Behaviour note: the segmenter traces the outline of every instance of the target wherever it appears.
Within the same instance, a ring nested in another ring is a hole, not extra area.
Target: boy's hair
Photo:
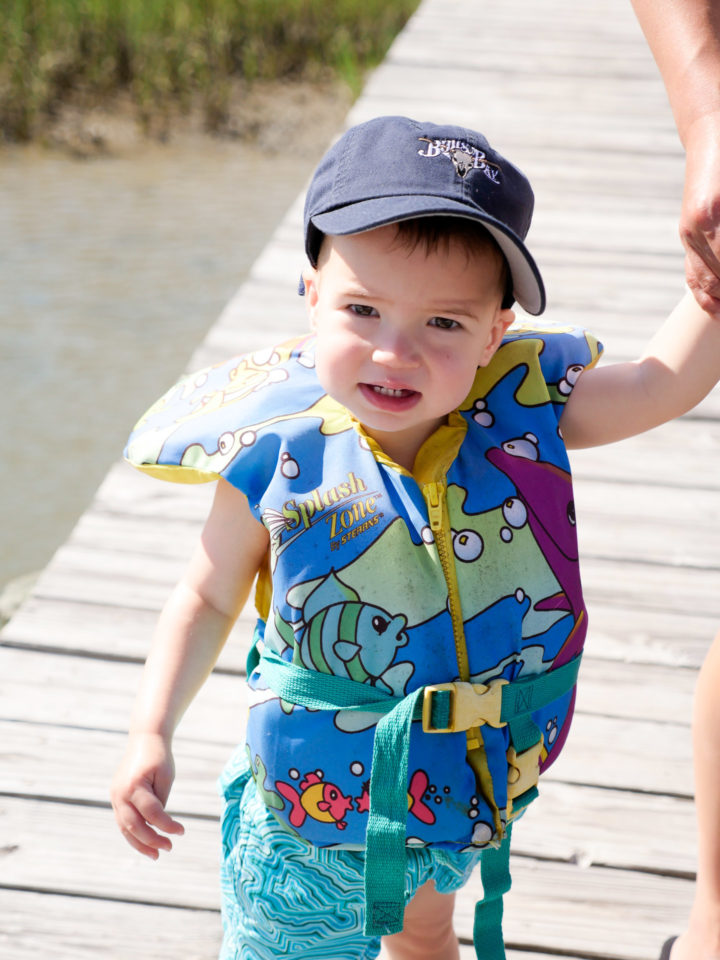
[[[498,266],[497,288],[502,294],[502,308],[510,308],[514,302],[512,279],[507,261],[501,249],[489,231],[476,221],[454,216],[434,216],[399,220],[396,224],[398,243],[411,251],[421,247],[427,255],[439,250],[445,252],[449,249],[452,242],[458,242],[469,256],[479,252],[489,253],[496,259]]]

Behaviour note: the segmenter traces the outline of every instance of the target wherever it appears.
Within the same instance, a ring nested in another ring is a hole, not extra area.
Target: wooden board
[[[592,948],[605,957],[644,957],[658,930],[673,930],[672,923],[680,924],[689,905],[692,883],[683,880],[663,878],[636,871],[593,867],[582,861],[566,864],[514,856],[513,861],[514,888],[507,898],[505,932],[507,943],[519,949],[547,948],[560,937],[564,949],[586,955]],[[26,891],[66,890],[89,901],[90,908],[99,900],[112,903],[127,901],[157,907],[182,905],[188,911],[217,909],[216,856],[208,855],[202,825],[193,824],[196,834],[177,843],[177,849],[157,864],[143,862],[127,849],[85,811],[75,812],[74,824],[65,809],[62,817],[44,819],[27,804],[25,829],[16,826],[19,849],[6,855],[17,860],[8,875],[10,886]],[[458,899],[455,924],[460,936],[470,941],[474,903],[483,891],[476,873]],[[99,844],[113,863],[113,872],[97,880],[96,858],[86,855]],[[72,871],[67,871],[67,828],[71,827],[83,848]],[[627,932],[625,921],[638,908],[632,935]],[[660,900],[670,892],[677,898],[669,905]],[[49,848],[38,840],[37,833],[51,840]],[[623,943],[616,943],[622,932]],[[5,893],[0,890],[0,904]]]
[[[121,838],[109,806],[7,796],[0,798],[0,849],[2,853],[2,883],[24,889],[51,889],[68,894],[97,896],[187,907],[217,905],[217,881],[220,835],[217,816],[184,814],[181,818],[186,835],[173,838],[174,849],[155,863],[140,856]],[[542,787],[540,798],[516,826],[512,849],[518,858],[636,871],[640,873],[667,873],[690,880],[694,877],[695,855],[693,811],[688,802],[666,797],[639,797],[633,793],[603,789],[591,789],[546,782]],[[97,850],[105,850],[114,869],[98,873]],[[672,843],[675,836],[683,836],[683,844]]]
[[[50,957],[54,960],[116,960],[179,960],[215,960],[221,941],[220,916],[215,912],[156,907],[137,904],[0,889],[0,949],[4,960],[37,960],[37,956]],[[545,953],[508,950],[508,960],[541,960]],[[473,947],[461,944],[460,960],[471,960],[476,956]],[[565,960],[581,960],[566,953]]]
[[[106,660],[51,653],[39,654],[32,650],[0,647],[0,719],[41,723],[74,725],[122,732],[126,730],[141,671],[140,664],[115,662],[110,669]],[[673,723],[681,727],[689,726],[696,673],[693,669],[647,663],[637,664],[601,659],[586,655],[581,669],[576,713],[623,719],[647,720],[662,724]],[[189,737],[226,740],[226,724],[223,717],[236,710],[242,716],[247,708],[244,674],[232,674],[215,671],[191,706],[180,728]],[[11,683],[2,677],[12,677]]]

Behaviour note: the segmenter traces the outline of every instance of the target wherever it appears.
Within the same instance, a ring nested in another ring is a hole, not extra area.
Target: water
[[[2,430],[0,434],[0,587],[10,579],[42,568],[70,531],[112,463],[119,457],[130,427],[141,412],[183,370],[190,355],[239,284],[275,226],[303,186],[328,137],[311,150],[269,152],[257,147],[202,138],[176,146],[150,146],[126,156],[81,161],[34,149],[9,150],[0,155],[0,382],[2,386]]]

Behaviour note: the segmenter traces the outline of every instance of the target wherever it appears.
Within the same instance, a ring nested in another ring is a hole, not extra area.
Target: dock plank
[[[624,603],[607,594],[595,596],[592,589],[586,589],[590,612],[590,631],[586,648],[594,657],[625,662],[656,663],[681,667],[699,667],[717,629],[719,616],[712,611],[697,611],[689,604],[678,610],[664,602],[656,609],[648,602],[640,608],[630,590]],[[34,596],[3,632],[3,644],[36,651],[60,652],[112,659],[126,658],[141,662],[145,658],[158,610],[142,610],[127,602],[121,606],[89,603],[61,598],[51,599]],[[255,617],[253,607],[247,606],[220,657],[219,668],[240,673],[244,671],[248,643]],[[663,592],[659,582],[653,588],[659,598]]]
[[[173,850],[154,862],[138,856],[121,838],[109,807],[34,798],[0,796],[0,849],[2,853],[2,884],[24,889],[51,889],[66,894],[102,897],[162,905],[211,908],[218,904],[218,879],[219,833],[216,817],[206,813],[201,816],[185,812],[182,818],[186,833],[173,839]],[[582,867],[613,867],[645,873],[670,871],[677,877],[693,878],[696,853],[692,804],[672,797],[639,797],[631,792],[586,788],[546,782],[533,816],[522,819],[515,828],[514,853],[518,858],[561,862]],[[105,850],[114,870],[97,873],[97,849]],[[681,845],[671,843],[677,833],[689,839]],[[548,831],[546,825],[551,818],[558,824]]]
[[[34,960],[38,957],[50,957],[54,960],[121,960],[176,960],[180,954],[184,960],[211,960],[218,955],[222,938],[219,912],[159,907],[87,897],[63,896],[50,891],[40,892],[0,888],[0,952],[4,960]]]
[[[692,796],[691,745],[689,727],[668,723],[661,727],[649,721],[630,721],[578,713],[564,753],[544,775],[544,780],[684,796]],[[48,796],[95,803],[106,802],[113,772],[123,754],[125,738],[121,732],[49,724],[0,721],[0,735],[12,742],[12,753],[4,750],[0,770],[4,793],[36,796]],[[237,743],[243,736],[242,717],[237,707],[227,717],[226,741],[185,737],[179,730],[174,746],[177,768],[177,780],[169,801],[172,808],[203,814],[216,809],[214,781],[232,752],[234,735]],[[86,762],[81,766],[76,762],[80,754]],[[637,743],[643,743],[642,752],[638,752]]]
[[[53,702],[43,703],[43,710],[33,710],[33,703],[44,686],[43,677],[15,691],[24,708],[8,705],[15,718],[10,723],[0,720],[0,737],[13,743],[13,753],[0,755],[0,782],[6,794],[53,798],[76,803],[107,804],[110,779],[124,747],[122,715],[129,713],[128,673],[139,668],[126,664],[116,687],[102,686],[84,695],[93,683],[68,684],[68,693],[75,692],[76,712],[65,712],[63,725],[58,724]],[[663,722],[663,738],[655,736],[659,721],[624,719],[579,712],[565,752],[544,778],[548,789],[571,785],[594,786],[605,791],[600,800],[586,796],[586,809],[578,799],[570,806],[577,809],[567,822],[578,826],[573,835],[590,839],[619,822],[630,823],[627,809],[635,809],[632,836],[652,850],[657,832],[655,823],[649,834],[640,828],[653,822],[649,811],[655,801],[646,792],[691,796],[690,735],[688,724]],[[236,742],[242,738],[245,688],[236,678],[215,675],[190,709],[178,731],[175,748],[179,775],[170,800],[170,808],[201,816],[218,816],[219,806],[214,781]],[[666,818],[684,822],[679,835],[688,836],[692,820],[688,805],[677,805],[672,797]],[[673,872],[690,870],[687,859],[680,865],[673,853],[665,854]],[[635,801],[607,793],[609,786],[620,791],[640,791]],[[685,718],[689,713],[690,689],[685,689],[686,710],[677,710]],[[18,731],[15,726],[28,713],[34,718]],[[595,697],[602,702],[602,685],[595,681]],[[81,770],[72,759],[82,753],[85,763]],[[654,687],[657,702],[662,700],[662,684]],[[692,845],[683,846],[684,856],[694,857]],[[605,817],[597,812],[606,806],[614,812]],[[635,744],[647,744],[639,758]],[[630,861],[638,861],[642,854],[633,853]],[[547,822],[540,816],[537,822],[547,829]]]
[[[4,960],[36,960],[40,956],[61,960],[125,960],[129,957],[158,960],[177,960],[180,944],[182,960],[212,960],[218,955],[221,939],[219,915],[216,911],[187,910],[130,903],[4,889],[0,888],[0,914],[5,918],[0,929],[0,949]],[[543,960],[548,954],[509,949],[508,960]],[[476,954],[470,945],[461,945],[460,960],[471,960]],[[565,960],[582,960],[566,953]]]
[[[110,670],[102,658],[84,658],[49,652],[39,658],[32,649],[1,647],[0,652],[0,719],[94,727],[121,732],[126,730],[133,697],[139,681],[141,666],[133,662],[114,662]],[[618,662],[586,654],[581,668],[576,709],[578,713],[632,720],[647,720],[660,724],[671,722],[688,727],[697,671],[691,668],[655,663]],[[235,710],[244,711],[247,707],[243,672],[231,673],[215,670],[190,707],[179,728],[190,736],[224,740],[228,714]],[[11,683],[2,677],[12,677]]]
[[[218,908],[217,856],[207,854],[212,839],[207,824],[192,823],[193,836],[176,841],[176,849],[156,863],[139,861],[123,848],[107,822],[98,817],[98,812],[68,807],[50,817],[24,805],[24,824],[13,824],[18,850],[9,854],[9,871],[3,881],[29,893],[38,879],[35,867],[39,855],[43,860],[42,880],[55,891],[112,903],[126,901],[162,908],[171,906],[212,911]],[[658,929],[673,929],[668,925],[689,905],[690,881],[660,878],[650,873],[591,866],[581,855],[576,863],[557,863],[514,856],[513,861],[514,888],[507,898],[506,940],[518,949],[548,948],[560,935],[565,950],[583,953],[593,950],[608,958],[647,958],[646,945]],[[477,873],[459,897],[456,915],[459,935],[470,941],[474,901],[482,894]],[[99,844],[113,860],[114,870],[98,879],[94,859],[89,853]],[[657,893],[669,883],[678,898],[672,907],[660,901]],[[68,839],[68,828],[83,841],[81,849],[74,851]],[[632,906],[639,897],[643,909],[631,927]],[[8,800],[0,808],[0,825],[8,818]],[[562,921],[558,914],[557,903],[562,902]],[[592,921],[585,915],[591,907]]]

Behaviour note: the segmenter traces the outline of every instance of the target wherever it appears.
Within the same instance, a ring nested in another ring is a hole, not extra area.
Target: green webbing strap
[[[394,697],[368,684],[304,668],[281,658],[266,648],[262,655],[262,675],[266,683],[282,700],[316,710],[367,710],[383,714],[376,727],[370,783],[370,805],[366,838],[365,883],[366,909],[365,933],[371,937],[402,931],[405,902],[406,843],[408,759],[411,723],[422,717],[424,686],[403,698]],[[553,672],[509,683],[502,688],[501,720],[509,724],[515,747],[519,752],[540,741],[540,732],[527,714],[551,702],[570,690],[575,683],[580,657]],[[500,920],[502,916],[502,895],[509,886],[509,841],[506,837],[498,851],[490,848],[483,852],[481,874],[486,895],[476,911],[475,929],[482,932],[483,941],[495,941],[496,954],[483,955],[483,960],[500,960],[504,957]],[[449,698],[440,690],[433,696],[431,723],[440,728],[447,726]],[[517,730],[519,745],[515,744],[513,728]]]
[[[262,674],[271,689],[283,699],[313,709],[342,709],[386,713],[402,702],[402,698],[395,697],[369,684],[306,669],[281,658],[266,648],[261,657],[255,642],[247,656],[247,672],[248,678],[262,660],[263,667]],[[529,714],[547,705],[571,690],[577,679],[581,656],[553,671],[509,683],[502,688],[501,720],[509,725],[515,750],[521,752],[539,741],[537,726],[530,720]],[[438,691],[432,698],[432,720],[434,727],[443,728],[448,724],[450,695],[448,691]],[[422,712],[420,707],[415,718],[420,720]],[[532,731],[536,732],[533,739],[526,742]],[[525,725],[528,719],[533,726]]]
[[[501,720],[510,723],[513,719],[527,715],[549,704],[571,690],[577,679],[581,658],[579,654],[574,659],[552,671],[513,681],[504,686],[502,692]]]
[[[541,732],[530,715],[525,715],[508,721],[511,742],[517,753],[521,753],[537,744],[541,738]]]
[[[407,860],[406,844],[408,804],[407,793],[409,743],[412,720],[422,715],[422,698],[425,691],[421,688],[404,699],[378,722],[374,739],[370,786],[370,808],[366,835],[365,884],[366,915],[365,935],[385,935],[403,930]]]
[[[504,942],[502,933],[503,895],[510,889],[511,881],[509,866],[511,825],[508,825],[506,835],[498,848],[486,848],[482,853],[480,866],[483,889],[483,899],[476,904],[473,932],[473,940],[478,960],[505,960]]]
[[[509,683],[503,688],[502,695],[501,720],[508,723],[512,745],[519,754],[539,743],[542,734],[530,715],[534,711],[552,702],[570,690],[576,683],[581,657],[577,657],[551,672],[535,675]]]
[[[281,658],[267,648],[261,656],[262,677],[271,689],[285,701],[316,710],[338,710],[371,711],[385,714],[402,703],[405,698],[394,697],[373,686],[353,680],[308,669]]]

